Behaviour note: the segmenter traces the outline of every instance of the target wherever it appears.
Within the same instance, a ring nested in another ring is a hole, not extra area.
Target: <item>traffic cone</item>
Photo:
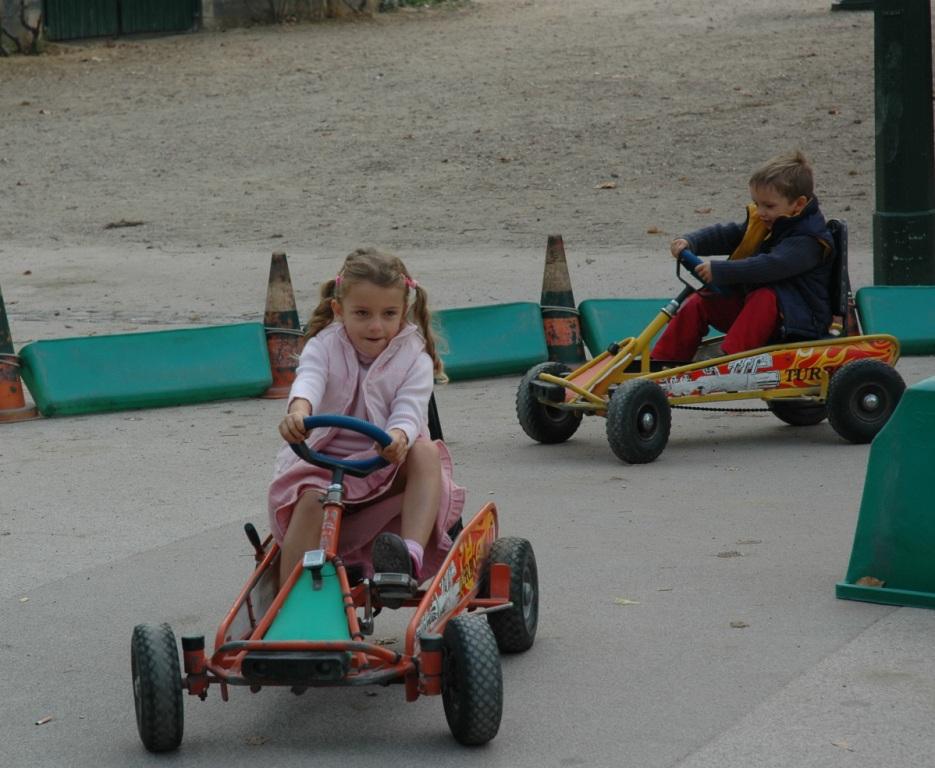
[[[20,359],[14,352],[11,333],[1,291],[0,293],[0,422],[9,422],[26,420],[38,417],[38,412],[36,408],[26,406],[24,395],[19,373]]]
[[[585,354],[578,312],[575,305],[565,254],[562,235],[550,235],[548,239],[541,297],[541,307],[547,346],[550,360],[571,364],[578,364],[585,360]]]
[[[302,333],[285,253],[276,251],[272,255],[264,320],[272,375],[272,385],[261,397],[272,399],[287,398],[296,374],[297,360]]]

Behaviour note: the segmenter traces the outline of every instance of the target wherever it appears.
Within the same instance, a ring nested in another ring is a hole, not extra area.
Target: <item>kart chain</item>
[[[677,408],[689,410],[703,411],[722,412],[750,413],[761,412],[768,412],[770,408],[733,408],[713,407],[684,405],[671,405],[670,408]]]

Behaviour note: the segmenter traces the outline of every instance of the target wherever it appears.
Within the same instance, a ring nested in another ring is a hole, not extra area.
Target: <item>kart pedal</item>
[[[405,600],[415,597],[418,589],[418,581],[408,574],[382,572],[374,574],[372,584],[381,604],[388,608],[399,608]]]

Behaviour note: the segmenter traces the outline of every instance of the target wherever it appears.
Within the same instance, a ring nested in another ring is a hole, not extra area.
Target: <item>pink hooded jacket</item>
[[[361,388],[368,419],[385,430],[399,428],[405,432],[411,444],[419,437],[428,437],[427,410],[434,383],[432,359],[424,350],[424,340],[417,326],[407,323],[371,365],[362,382]],[[301,355],[289,402],[299,396],[311,402],[313,412],[346,414],[351,407],[359,371],[357,354],[341,323],[333,323],[307,342]],[[402,494],[384,497],[400,467],[391,465],[362,478],[345,476],[346,501],[367,506],[362,512],[346,514],[342,524],[340,552],[346,563],[360,562],[369,570],[371,541],[382,529],[399,534]],[[299,460],[285,443],[277,456],[274,477],[269,490],[268,502],[271,530],[277,541],[281,542],[297,499],[306,489],[327,487],[330,472]],[[465,501],[465,490],[453,482],[451,457],[444,443],[436,441],[442,465],[442,491],[435,527],[425,550],[422,573],[431,574],[439,567],[452,543],[447,531],[461,515]],[[333,429],[316,429],[306,441],[318,450],[332,437]],[[354,454],[351,458],[363,458],[364,454]]]
[[[372,363],[362,382],[362,392],[368,419],[386,432],[394,427],[404,431],[411,446],[420,435],[427,435],[427,411],[434,384],[433,363],[425,348],[424,338],[416,325],[407,323]],[[298,397],[311,402],[313,414],[346,414],[352,405],[360,365],[356,352],[341,323],[335,321],[307,342],[300,356],[296,378],[290,391],[289,404]],[[332,428],[320,428],[312,431],[307,441],[312,448],[318,449],[328,441],[336,430]],[[277,476],[298,460],[287,444],[277,456],[276,471]]]

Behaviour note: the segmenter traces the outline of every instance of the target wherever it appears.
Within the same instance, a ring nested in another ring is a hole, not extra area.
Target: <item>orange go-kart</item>
[[[668,443],[672,407],[701,407],[711,410],[726,402],[759,399],[780,420],[794,426],[815,425],[826,418],[838,435],[854,443],[870,442],[889,419],[906,386],[894,366],[899,356],[899,340],[888,334],[859,335],[848,278],[846,225],[833,219],[829,223],[834,241],[832,291],[833,315],[843,323],[843,333],[817,340],[773,345],[730,355],[711,356],[705,353],[724,337],[706,339],[695,361],[684,364],[661,363],[650,359],[650,343],[696,289],[681,276],[681,265],[692,271],[700,260],[687,250],[676,263],[676,274],[686,287],[660,311],[638,337],[624,338],[573,371],[557,361],[540,364],[528,371],[519,385],[516,401],[518,419],[525,433],[540,443],[558,443],[568,440],[577,430],[584,415],[606,416],[606,437],[615,456],[631,464],[655,461]]]
[[[182,637],[182,669],[173,631],[168,625],[139,624],[132,630],[131,659],[136,718],[141,741],[149,751],[160,752],[178,748],[183,735],[183,692],[205,699],[210,685],[217,684],[225,702],[231,686],[244,686],[255,692],[266,686],[287,686],[297,694],[316,687],[402,684],[409,702],[423,695],[441,695],[450,731],[461,744],[474,745],[490,741],[499,729],[502,706],[502,679],[499,652],[523,652],[533,645],[538,623],[538,582],[536,561],[530,542],[520,538],[498,538],[497,507],[488,502],[459,532],[439,571],[421,587],[407,574],[375,573],[372,579],[354,577],[337,553],[343,510],[343,475],[364,476],[387,463],[381,458],[354,461],[325,456],[303,443],[291,446],[303,459],[332,470],[331,482],[323,499],[324,519],[319,549],[307,552],[280,589],[277,585],[280,548],[269,536],[263,542],[251,524],[244,526],[255,553],[256,567],[216,632],[214,654],[206,655],[204,636]],[[400,650],[367,641],[381,608],[415,608],[406,630],[404,645]],[[306,429],[329,426],[358,431],[386,447],[391,438],[376,426],[350,417],[322,415],[305,419]]]

